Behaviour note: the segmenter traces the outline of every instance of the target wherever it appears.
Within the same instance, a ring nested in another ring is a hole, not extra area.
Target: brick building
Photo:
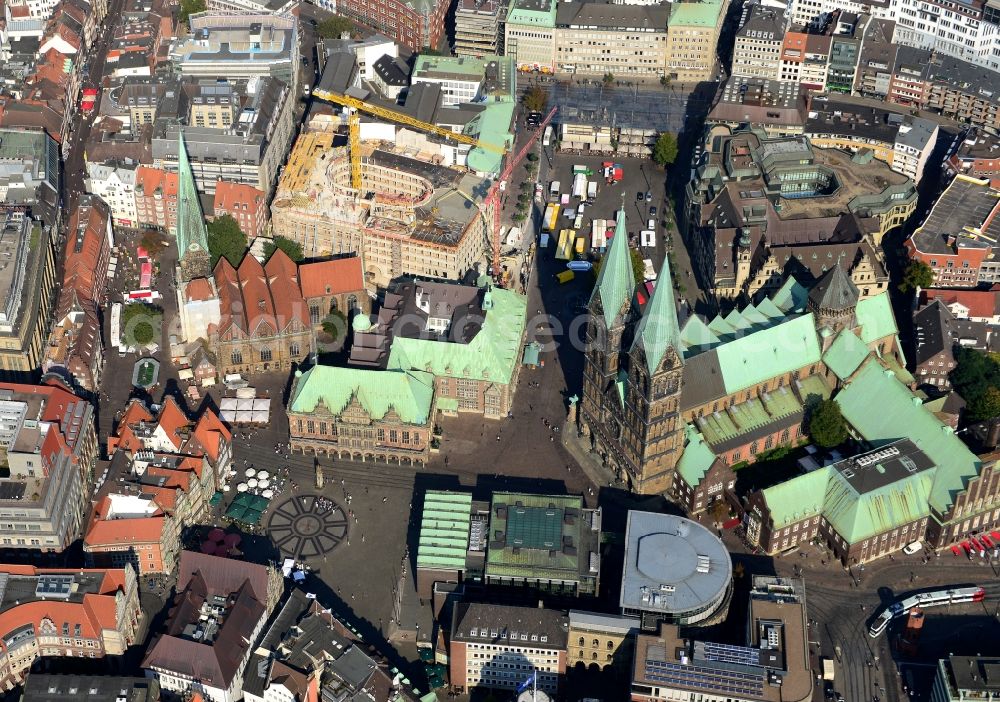
[[[216,184],[213,209],[215,218],[229,213],[237,221],[240,228],[250,241],[264,233],[267,222],[266,196],[264,192],[250,185],[239,183],[233,183],[221,180]]]
[[[555,693],[566,670],[569,618],[565,613],[547,609],[461,602],[453,610],[449,651],[449,675],[451,686],[462,692],[477,688],[514,690],[535,672],[537,688],[548,693]]]
[[[0,631],[4,644],[0,649],[0,687],[7,692],[20,684],[33,662],[41,657],[102,658],[107,655],[121,656],[135,642],[141,616],[137,578],[133,568],[98,570],[75,570],[41,569],[32,566],[0,565],[0,575],[4,583],[0,598]]]
[[[177,223],[178,174],[149,166],[140,166],[136,169],[135,180],[135,204],[137,227],[155,227],[175,234]]]
[[[414,51],[420,51],[425,48],[440,49],[445,41],[445,17],[451,5],[447,0],[376,0],[372,2],[361,0],[345,0],[337,3],[337,12],[388,37],[397,43],[406,46]]]

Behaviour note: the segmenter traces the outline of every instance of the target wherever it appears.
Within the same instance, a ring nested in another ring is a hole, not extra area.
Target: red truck
[[[95,107],[98,95],[98,90],[95,88],[84,88],[82,92],[81,109],[84,113],[90,113]]]
[[[617,183],[621,181],[623,177],[623,168],[621,164],[608,161],[602,163],[602,174],[604,177],[607,184]]]

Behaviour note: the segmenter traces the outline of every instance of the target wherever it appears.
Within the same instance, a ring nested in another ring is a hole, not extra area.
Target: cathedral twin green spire
[[[625,304],[631,301],[636,288],[630,253],[628,246],[624,208],[618,212],[614,235],[602,262],[595,287],[591,297],[591,303],[596,298],[601,302],[601,312],[607,329],[611,329]]]
[[[665,261],[653,294],[636,329],[632,349],[643,348],[649,373],[653,373],[663,358],[668,348],[673,348],[679,358],[682,353],[678,316],[669,264]],[[625,304],[630,303],[635,293],[636,285],[629,247],[624,208],[618,212],[615,232],[602,264],[591,300],[598,299],[601,304],[601,314],[606,328],[611,330]]]
[[[632,346],[632,351],[640,347],[644,350],[648,373],[653,374],[668,349],[672,348],[680,360],[683,360],[679,321],[669,261],[664,260],[655,288],[637,328]]]

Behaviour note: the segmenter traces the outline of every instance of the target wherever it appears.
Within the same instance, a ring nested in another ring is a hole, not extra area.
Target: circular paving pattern
[[[268,532],[282,553],[298,560],[322,555],[331,551],[348,535],[348,519],[345,511],[338,503],[324,496],[312,494],[290,498],[273,508],[267,526]]]

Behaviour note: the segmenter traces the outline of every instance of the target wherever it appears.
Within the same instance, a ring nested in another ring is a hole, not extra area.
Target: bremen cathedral
[[[813,403],[831,397],[869,362],[877,363],[904,382],[907,375],[887,294],[864,296],[836,262],[809,290],[790,277],[773,295],[709,321],[695,315],[680,319],[669,267],[664,266],[654,291],[643,306],[644,290],[635,284],[624,213],[619,211],[615,232],[603,261],[591,299],[581,405],[578,414],[579,429],[605,464],[633,491],[652,494],[670,490],[676,472],[706,470],[694,464],[721,460],[731,465],[753,461],[758,453],[803,440],[803,420]]]

